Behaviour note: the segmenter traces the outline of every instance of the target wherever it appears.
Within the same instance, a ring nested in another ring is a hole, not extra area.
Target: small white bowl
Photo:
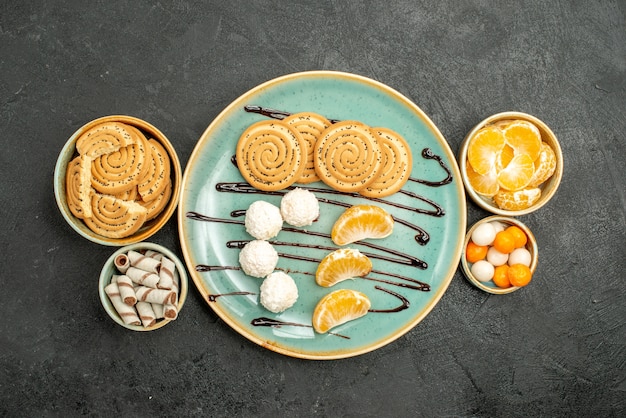
[[[182,171],[179,159],[172,145],[165,135],[155,127],[147,122],[131,116],[115,115],[98,118],[84,125],[73,134],[66,143],[60,153],[55,167],[54,178],[54,188],[55,198],[62,215],[70,226],[83,237],[98,244],[112,246],[122,246],[142,241],[153,235],[162,228],[174,213],[178,203],[182,179]],[[127,237],[118,239],[105,237],[92,231],[82,220],[73,215],[68,206],[66,192],[66,173],[69,162],[77,155],[76,148],[76,142],[81,135],[92,127],[101,123],[111,121],[121,122],[134,126],[159,142],[166,150],[170,158],[171,169],[170,174],[172,185],[172,192],[169,201],[158,216],[147,222],[135,233]]]
[[[164,326],[172,321],[168,319],[160,319],[153,325],[149,327],[145,327],[141,325],[127,325],[120,317],[104,289],[111,281],[113,275],[120,274],[115,265],[115,260],[118,255],[127,253],[132,250],[140,252],[146,250],[153,250],[158,252],[169,258],[175,263],[176,269],[175,274],[178,276],[179,284],[178,309],[179,315],[188,294],[188,277],[184,265],[176,255],[168,249],[160,245],[147,242],[142,242],[123,247],[114,252],[105,263],[101,271],[99,279],[99,294],[101,303],[108,315],[118,324],[128,329],[136,331],[150,331],[155,330]]]
[[[468,195],[480,207],[492,213],[504,216],[519,216],[527,214],[539,209],[547,203],[555,194],[559,186],[563,172],[563,157],[559,142],[556,136],[552,131],[543,121],[529,114],[518,112],[502,112],[491,116],[478,123],[465,137],[460,149],[458,159],[461,177]],[[470,141],[477,132],[484,127],[504,120],[525,120],[534,124],[540,130],[542,141],[546,142],[553,150],[556,156],[556,168],[554,173],[549,179],[539,186],[542,192],[538,201],[534,204],[526,209],[513,211],[499,208],[491,198],[483,196],[477,193],[470,184],[467,175],[467,155]]]
[[[477,227],[485,223],[496,221],[500,222],[507,227],[513,225],[517,226],[524,231],[527,237],[527,243],[525,247],[531,254],[531,263],[529,267],[533,275],[533,280],[535,280],[534,275],[538,262],[538,248],[536,239],[530,229],[520,221],[513,218],[501,216],[490,216],[475,223],[468,231],[465,237],[463,249],[466,248],[471,239],[471,235]],[[482,282],[475,278],[471,272],[471,267],[466,258],[464,249],[461,259],[461,266],[464,274],[468,281],[478,288],[489,293],[496,294],[509,294],[521,288],[513,286],[508,288],[501,288],[495,285],[494,281]]]

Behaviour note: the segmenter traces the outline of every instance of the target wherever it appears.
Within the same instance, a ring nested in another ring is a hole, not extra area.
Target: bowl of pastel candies
[[[484,291],[494,294],[507,294],[515,291],[530,284],[538,262],[538,250],[535,237],[527,226],[517,219],[503,216],[491,216],[476,222],[467,232],[464,243],[464,253],[461,260],[462,271],[468,280],[475,286]]]

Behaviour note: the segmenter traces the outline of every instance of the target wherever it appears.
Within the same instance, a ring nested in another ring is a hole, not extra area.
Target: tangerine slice
[[[372,262],[368,257],[356,249],[338,249],[325,256],[320,263],[316,272],[316,281],[318,285],[325,287],[330,287],[339,282],[357,277],[363,277],[370,273],[372,269]]]
[[[539,157],[534,162],[535,172],[528,185],[530,187],[536,187],[543,183],[552,176],[556,168],[556,155],[553,149],[546,143],[542,141]]]
[[[331,231],[331,239],[335,244],[340,246],[349,244],[363,239],[374,238],[383,238],[389,236],[393,231],[394,221],[392,216],[382,208],[372,205],[356,205],[347,209],[336,221]]]
[[[499,186],[507,190],[514,191],[520,190],[528,185],[534,173],[534,167],[533,162],[530,156],[526,154],[522,154],[520,155],[516,155],[507,166],[498,172],[497,179]]]
[[[506,210],[522,210],[531,206],[537,202],[541,196],[541,189],[537,188],[530,189],[525,189],[518,191],[508,191],[502,190],[493,197],[494,202],[498,205],[499,208]]]
[[[491,170],[485,175],[481,175],[476,172],[468,162],[466,165],[466,170],[467,178],[472,188],[479,194],[486,197],[493,197],[499,190],[499,185],[497,181],[497,174],[495,168]]]
[[[533,162],[538,158],[541,147],[541,134],[538,128],[531,122],[524,120],[515,120],[502,128],[506,144],[515,150],[515,155],[527,154]]]
[[[505,145],[502,149],[498,156],[496,160],[496,171],[500,171],[509,165],[515,155],[514,150],[509,145]]]
[[[471,139],[468,148],[468,159],[472,167],[478,174],[482,175],[486,174],[493,169],[496,163],[496,158],[501,151],[505,144],[505,140],[502,130],[495,126],[487,126],[480,129]]]
[[[319,333],[327,333],[330,329],[366,315],[371,305],[369,298],[363,293],[350,289],[341,289],[332,292],[323,297],[316,306],[313,313],[312,324],[315,331]]]

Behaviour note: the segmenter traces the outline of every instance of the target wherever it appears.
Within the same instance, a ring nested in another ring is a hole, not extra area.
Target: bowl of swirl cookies
[[[177,206],[182,178],[182,171],[178,157],[171,143],[161,131],[146,121],[131,116],[113,115],[94,120],[79,128],[67,141],[57,160],[54,176],[55,199],[62,215],[70,226],[83,237],[93,242],[110,246],[124,246],[142,241],[156,233],[172,216]]]

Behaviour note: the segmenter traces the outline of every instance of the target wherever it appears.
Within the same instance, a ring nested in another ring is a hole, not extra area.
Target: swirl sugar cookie
[[[161,193],[149,201],[145,201],[138,197],[137,202],[144,207],[147,211],[147,216],[146,221],[153,219],[162,211],[167,204],[171,196],[172,192],[172,184],[168,176],[163,190]]]
[[[94,159],[102,155],[111,153],[116,151],[123,147],[130,145],[136,142],[136,134],[129,129],[129,125],[119,122],[103,122],[89,129],[80,136],[76,142],[76,148],[79,154],[88,156]]]
[[[306,155],[306,144],[298,132],[282,121],[264,120],[253,124],[244,131],[238,142],[236,150],[236,159],[239,170],[246,181],[255,188],[266,191],[272,191],[284,189],[294,183],[300,178],[305,167]]]
[[[337,190],[345,192],[354,192],[359,191],[370,185],[378,177],[381,164],[380,148],[376,137],[367,125],[357,121],[343,121],[334,124],[324,131],[317,143],[314,154],[316,171],[321,180],[329,186]]]
[[[81,219],[87,218],[92,216],[90,196],[92,190],[91,185],[91,167],[92,159],[87,156],[83,156],[79,155],[68,164],[66,172],[66,198],[68,206],[73,215]]]
[[[291,126],[300,133],[306,144],[307,152],[307,157],[304,170],[300,178],[295,182],[306,184],[320,180],[315,169],[314,156],[314,152],[316,144],[323,131],[327,129],[331,124],[327,118],[316,113],[310,112],[300,112],[292,115],[282,120]]]
[[[117,151],[99,156],[93,160],[91,172],[92,172],[91,184],[99,193],[114,195],[125,191],[137,185],[139,180],[139,175],[144,167],[147,141],[139,140],[138,142],[121,148]]]
[[[103,236],[110,238],[123,238],[131,235],[138,231],[147,219],[147,209],[135,202],[118,199],[113,196],[100,194],[95,192],[92,193],[91,202],[93,214],[91,218],[85,218],[84,221],[91,230]]]
[[[375,197],[380,198],[388,196],[395,193],[400,190],[409,179],[412,167],[412,156],[410,147],[403,137],[391,129],[378,127],[371,129],[377,136],[381,152],[382,162],[379,176],[367,187],[358,192],[365,197]]]
[[[138,185],[138,190],[141,197],[145,202],[152,201],[162,193],[170,181],[170,160],[166,150],[159,142],[154,139],[147,140],[148,145],[147,148],[150,159],[148,164],[146,164],[147,168],[146,172],[139,178]]]

